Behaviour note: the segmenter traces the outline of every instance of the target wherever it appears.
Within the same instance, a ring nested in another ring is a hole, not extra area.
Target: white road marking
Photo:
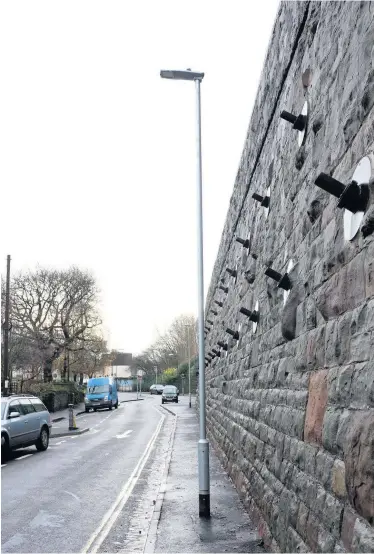
[[[1,467],[6,467],[7,464],[2,464]]]
[[[28,454],[22,456],[18,458],[16,458],[16,461],[20,461],[20,460],[24,459],[33,455],[32,453]]]
[[[56,443],[55,442],[55,446],[59,445],[66,442],[66,440],[61,440],[63,441],[60,441]]]
[[[112,506],[105,515],[99,527],[92,535],[81,552],[84,554],[89,553],[95,554],[109,533],[115,522],[129,498],[133,489],[135,486],[148,459],[158,435],[160,432],[166,416],[162,415],[155,431],[145,449],[130,477],[125,484],[113,505]]]
[[[119,439],[128,437],[133,431],[132,430],[128,430],[121,434],[116,435],[116,439],[117,438]]]
[[[65,492],[65,493],[70,495],[75,498],[78,502],[80,502],[80,498],[78,496],[71,492],[66,490],[65,490],[61,492]]]

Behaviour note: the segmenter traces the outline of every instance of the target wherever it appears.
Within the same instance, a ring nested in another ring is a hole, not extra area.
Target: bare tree
[[[83,271],[76,267],[72,267],[66,270],[51,270],[39,268],[35,272],[30,271],[13,276],[11,284],[12,312],[12,320],[23,336],[29,340],[34,341],[42,355],[44,381],[48,382],[52,380],[52,364],[63,352],[66,347],[71,351],[84,350],[89,343],[95,330],[101,323],[97,310],[98,298],[98,291],[94,278],[90,273]]]
[[[156,341],[152,345],[139,355],[134,357],[132,367],[134,369],[142,369],[148,375],[153,375],[156,367],[161,371],[181,363],[188,360],[189,353],[193,359],[197,352],[197,322],[195,316],[183,314],[175,319],[166,333],[160,334]]]
[[[91,340],[86,342],[84,348],[72,350],[72,354],[69,360],[69,364],[75,378],[79,375],[79,383],[82,384],[84,374],[87,374],[90,378],[99,373],[103,373],[106,366],[110,364],[114,356],[114,353],[108,351],[106,341],[102,338],[98,336],[93,336]]]
[[[9,343],[9,360],[11,380],[16,380],[20,386],[20,392],[22,392],[25,384],[29,382],[41,378],[42,374],[42,367],[43,361],[41,353],[34,342],[33,342],[16,332],[12,332]]]

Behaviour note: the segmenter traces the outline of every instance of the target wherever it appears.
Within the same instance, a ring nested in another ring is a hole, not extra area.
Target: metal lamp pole
[[[200,438],[198,444],[199,488],[199,516],[204,517],[210,517],[210,490],[209,467],[209,443],[206,437],[206,409],[204,360],[205,356],[204,333],[204,294],[203,271],[203,221],[202,198],[202,163],[201,140],[201,101],[200,86],[201,82],[204,77],[204,73],[196,72],[189,70],[162,70],[160,74],[162,78],[177,80],[195,81],[196,97],[196,126],[197,162],[197,247],[198,271],[198,312],[199,334],[199,422]]]

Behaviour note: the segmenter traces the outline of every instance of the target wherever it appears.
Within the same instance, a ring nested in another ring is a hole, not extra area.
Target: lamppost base
[[[208,518],[210,518],[210,494],[199,494],[199,517]]]

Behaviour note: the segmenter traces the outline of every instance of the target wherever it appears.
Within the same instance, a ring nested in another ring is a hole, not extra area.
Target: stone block
[[[370,359],[372,352],[372,331],[366,331],[362,333],[356,334],[351,338],[350,343],[350,363],[366,361]]]
[[[306,524],[306,528],[305,532],[306,536],[306,541],[312,552],[318,551],[318,536],[319,522],[316,516],[310,511]]]
[[[326,411],[324,417],[322,432],[322,443],[325,449],[333,453],[338,453],[337,440],[337,436],[339,425],[339,420],[343,410],[338,410],[334,408],[330,407]]]
[[[352,396],[352,389],[354,385],[353,379],[355,370],[353,365],[335,368],[330,371],[328,380],[329,390],[329,402],[336,407],[348,407],[350,404]]]
[[[374,242],[372,242],[367,249],[365,253],[365,269],[364,267],[365,275],[365,286],[366,298],[370,298],[374,296]]]
[[[351,314],[349,313],[342,316],[339,320],[335,320],[327,323],[326,328],[325,355],[325,365],[329,367],[337,365],[337,364],[341,365],[349,360],[351,332]]]
[[[334,463],[334,458],[327,453],[322,450],[319,450],[316,455],[316,467],[315,476],[318,481],[325,486],[331,483],[333,465]]]
[[[325,352],[325,325],[318,328],[308,333],[307,350],[306,358],[307,368],[310,370],[315,370],[324,368]]]
[[[343,505],[341,501],[340,501],[330,494],[326,492],[325,503],[324,509],[321,516],[326,518],[324,525],[329,531],[332,535],[339,539],[341,530],[341,522],[343,514]]]
[[[346,506],[343,514],[341,534],[341,539],[347,552],[352,552],[352,543],[354,526],[357,519],[357,515],[350,507]]]
[[[374,445],[374,410],[358,412],[352,420],[345,445],[344,456],[346,475],[346,483],[348,498],[351,504],[360,515],[367,520],[370,524],[374,525],[374,465],[373,461]]]
[[[314,446],[306,444],[304,444],[304,460],[305,472],[313,476],[315,475],[316,458],[317,450]]]
[[[352,544],[352,548],[354,552],[367,553],[374,553],[374,528],[363,521],[356,519],[353,531]]]
[[[350,263],[343,267],[316,291],[316,304],[318,309],[326,320],[331,319],[348,311],[353,309],[361,303],[365,298],[364,260],[363,253],[359,253]]]
[[[345,499],[347,494],[345,483],[345,464],[340,460],[335,460],[332,470],[332,474],[331,489],[336,496],[341,499]]]
[[[318,532],[318,537],[317,550],[318,552],[327,553],[333,552],[336,540],[322,525],[319,525]]]
[[[287,532],[287,550],[285,551],[292,552],[309,552],[310,550],[309,549],[300,536],[292,527],[288,527]]]
[[[352,390],[350,407],[357,409],[363,409],[374,408],[374,364],[373,360],[368,362],[355,364],[354,369],[353,383]]]
[[[328,398],[327,387],[327,370],[321,370],[314,373],[312,373],[310,377],[308,403],[307,402],[304,432],[304,440],[311,443],[322,444],[322,427]]]
[[[309,510],[307,506],[302,502],[300,502],[299,505],[299,509],[297,517],[296,530],[299,534],[304,540],[307,540],[307,523],[309,514]]]

